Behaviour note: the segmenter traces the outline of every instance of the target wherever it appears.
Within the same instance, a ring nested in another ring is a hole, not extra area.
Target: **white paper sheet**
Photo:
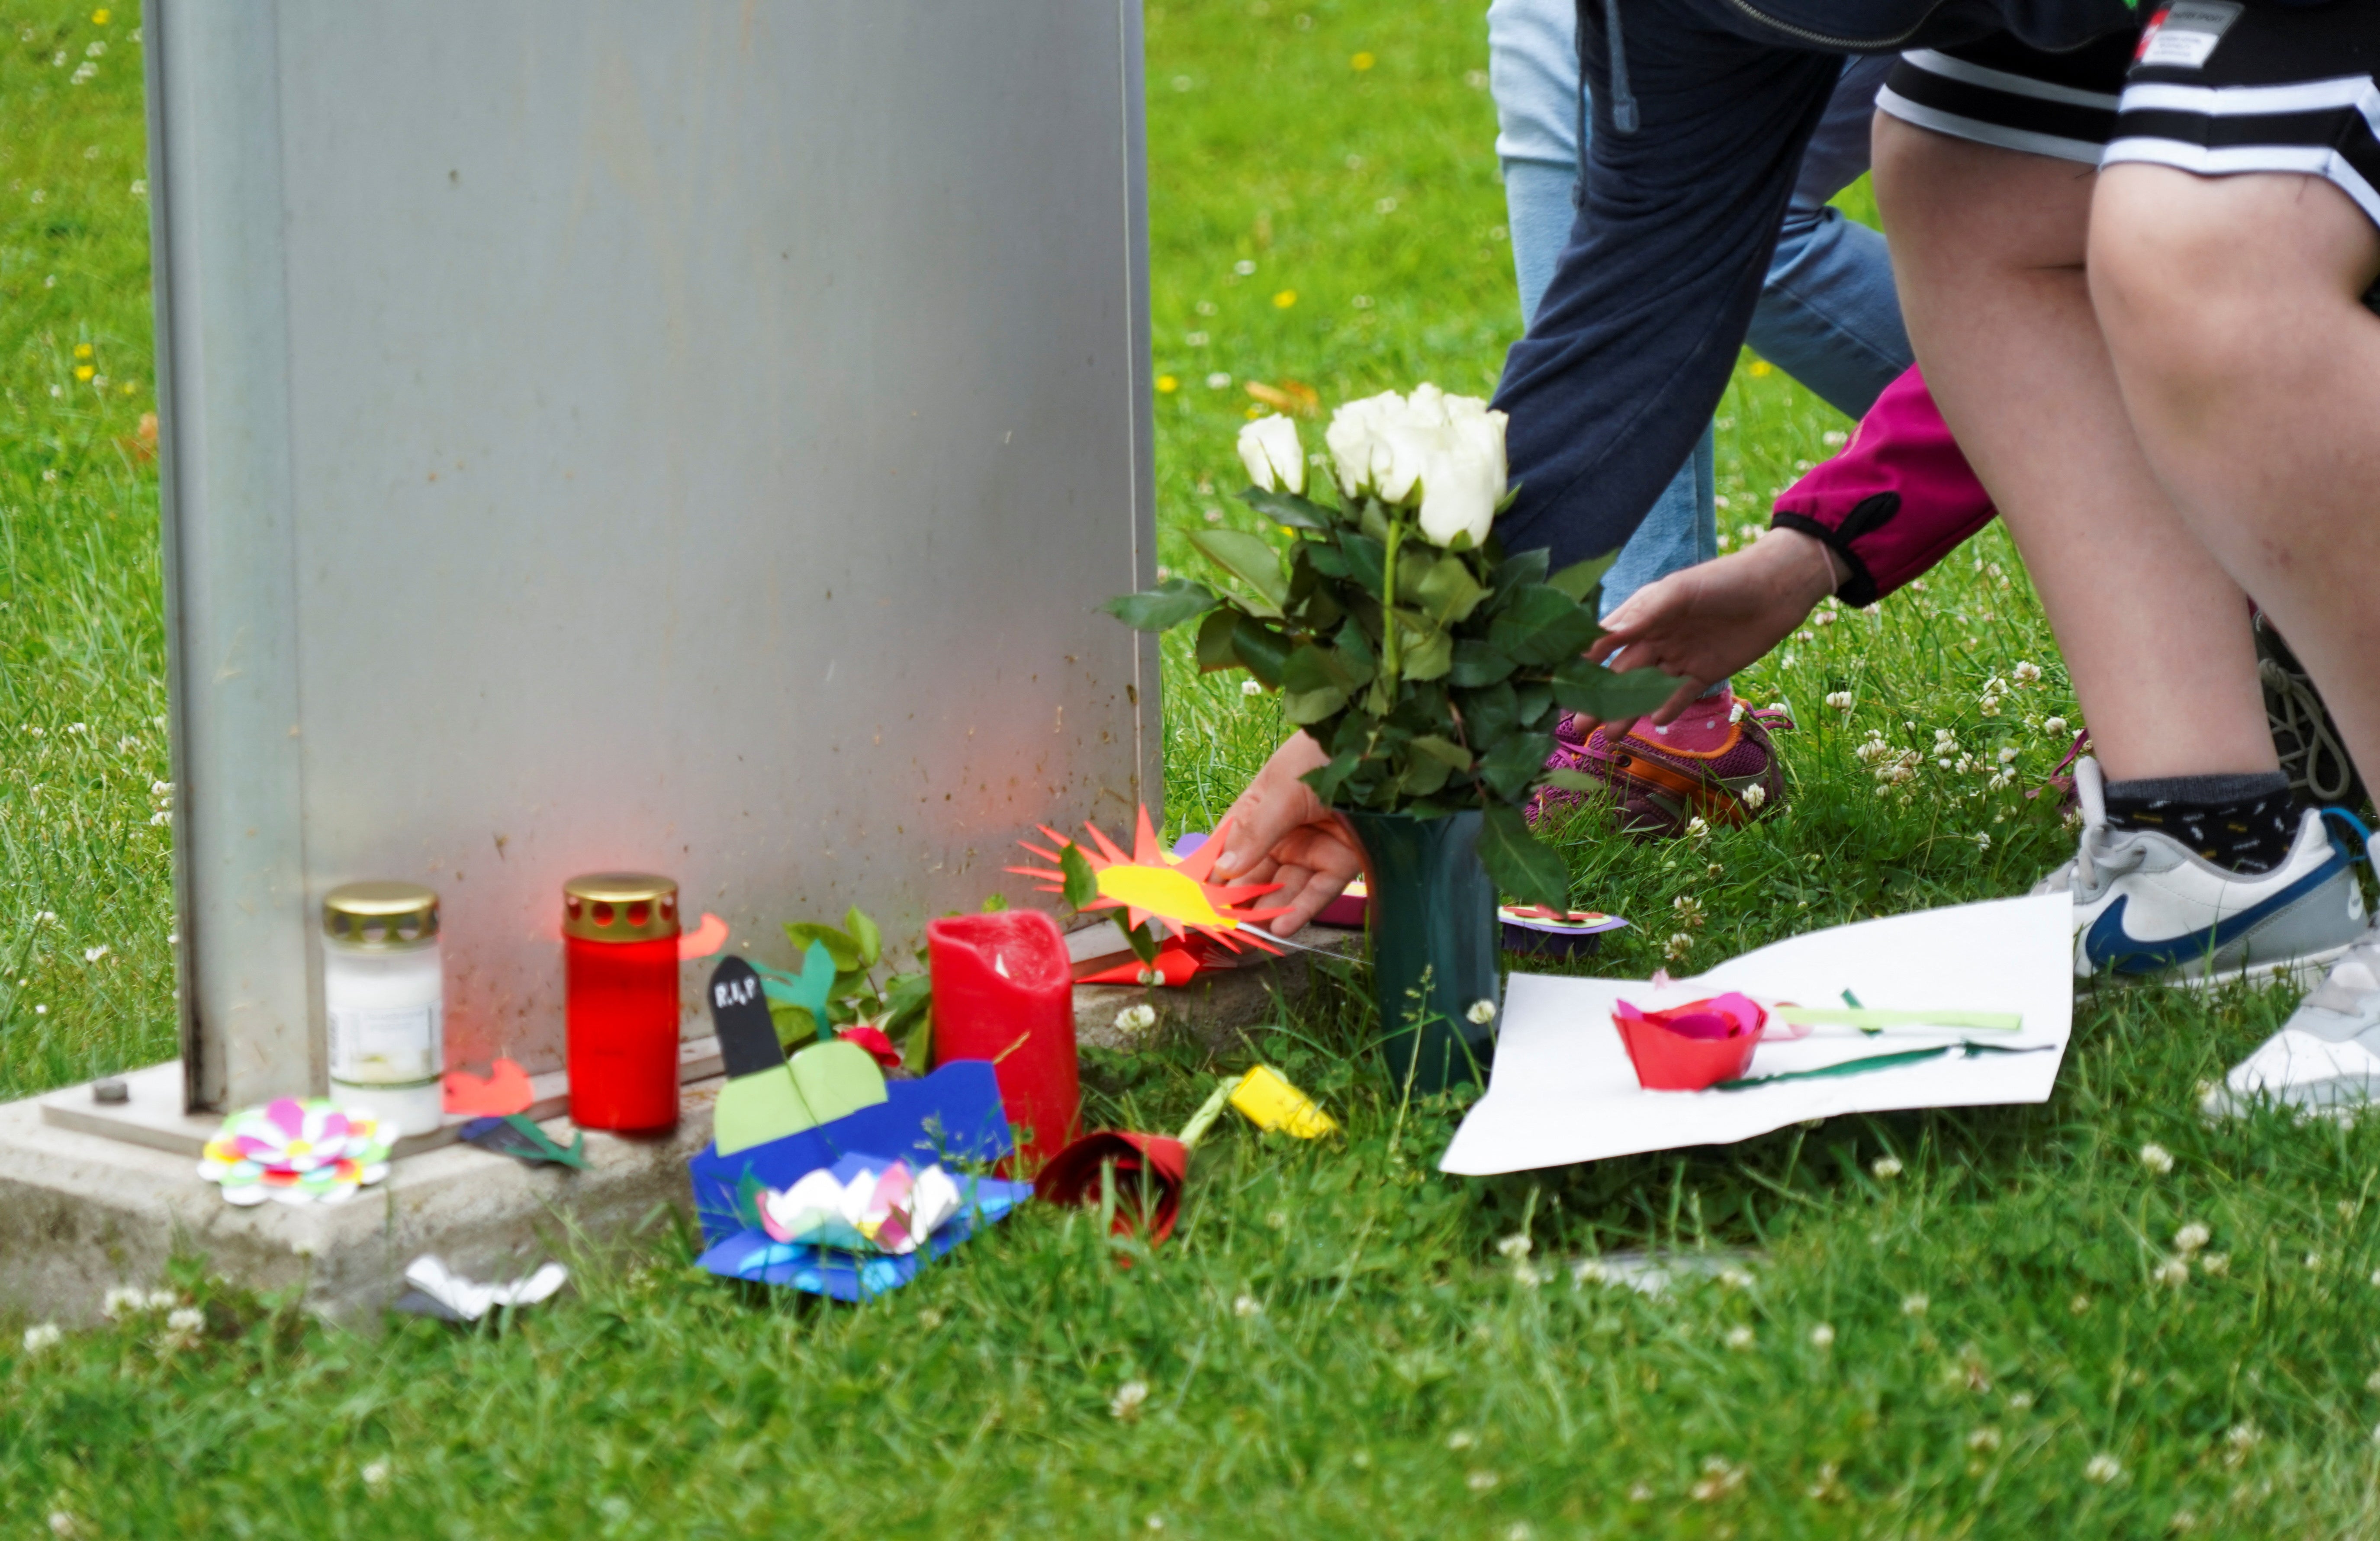
[[[1871,1037],[1828,1028],[1798,1041],[1764,1041],[1748,1074],[1757,1075],[1815,1068],[1868,1055],[1968,1039],[2014,1048],[2049,1046],[2048,1051],[2016,1055],[1950,1055],[1904,1067],[1728,1092],[1649,1092],[1641,1088],[1609,1013],[1615,1000],[1644,1001],[1645,982],[1512,974],[1488,1090],[1463,1122],[1439,1167],[1462,1176],[1500,1173],[1699,1145],[1734,1143],[1808,1119],[1903,1109],[2044,1102],[2050,1095],[2071,1029],[2071,897],[2050,894],[1919,912],[1814,932],[1746,953],[1696,977],[1694,985],[1811,1006],[1840,1004],[1847,988],[1869,1009],[2012,1011],[2023,1017],[2019,1033],[1896,1030]]]

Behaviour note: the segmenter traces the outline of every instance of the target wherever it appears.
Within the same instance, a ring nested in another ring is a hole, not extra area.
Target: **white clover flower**
[[[393,1474],[392,1462],[386,1458],[381,1458],[369,1462],[362,1468],[360,1475],[365,1486],[376,1497],[384,1491],[390,1483]]]
[[[1706,841],[1711,833],[1711,829],[1706,819],[1698,815],[1690,819],[1685,831],[1689,839],[1696,842]]]
[[[1693,938],[1688,932],[1680,931],[1674,933],[1669,938],[1664,949],[1664,958],[1672,962],[1682,961],[1690,952],[1693,945]]]
[[[111,950],[106,943],[85,949],[83,954],[86,964],[94,964],[106,955]]]
[[[1451,1450],[1460,1450],[1470,1448],[1476,1443],[1475,1434],[1466,1429],[1458,1428],[1450,1432],[1445,1442],[1447,1449]]]
[[[1496,1018],[1498,1007],[1492,999],[1483,998],[1471,1004],[1465,1014],[1468,1021],[1475,1025],[1485,1025]]]
[[[1283,491],[1302,495],[1305,483],[1305,458],[1293,419],[1276,413],[1245,423],[1239,431],[1235,448],[1254,484],[1265,491]]]
[[[2020,685],[2031,685],[2038,682],[2042,676],[2042,672],[2038,666],[2029,661],[2020,661],[2013,667],[2011,673],[2013,680]]]
[[[1854,699],[1852,692],[1845,690],[1828,693],[1824,698],[1824,702],[1828,707],[1841,711],[1848,711],[1853,709]]]
[[[2229,1259],[2228,1254],[2210,1254],[2204,1255],[2199,1258],[2198,1265],[2203,1272],[2211,1277],[2220,1277],[2228,1274]]]
[[[1755,783],[1744,789],[1741,796],[1744,805],[1748,809],[1755,812],[1766,804],[1768,795],[1763,784]]]
[[[1718,1280],[1723,1287],[1733,1290],[1747,1291],[1754,1287],[1755,1280],[1751,1273],[1742,1268],[1731,1267],[1720,1270],[1717,1276]]]
[[[2064,718],[2054,716],[2045,720],[2040,726],[2044,736],[2054,738],[2061,738],[2069,732],[2069,723]]]
[[[1925,1315],[1930,1307],[1930,1298],[1925,1293],[1917,1292],[1905,1295],[1900,1304],[1901,1313],[1905,1316],[1914,1317]]]
[[[2192,1222],[2183,1226],[2175,1233],[2174,1244],[2178,1251],[2185,1256],[2198,1252],[2207,1245],[2211,1240],[2211,1232],[2204,1223]]]
[[[2019,752],[2014,746],[2003,746],[1998,752],[1997,758],[1999,764],[2006,765],[2010,764],[2018,758]]]
[[[1969,1450],[1983,1452],[1996,1450],[2000,1448],[2002,1441],[2000,1431],[1989,1425],[1972,1430],[1965,1442]]]
[[[102,1315],[108,1319],[115,1320],[145,1308],[146,1292],[136,1287],[115,1286],[105,1291],[103,1297]]]
[[[1130,1035],[1146,1032],[1155,1025],[1157,1018],[1156,1009],[1145,1002],[1129,1005],[1118,1012],[1113,1024],[1118,1031]]]
[[[38,1354],[56,1346],[63,1341],[64,1331],[54,1322],[45,1322],[25,1329],[22,1341],[24,1352],[28,1354]]]
[[[48,1527],[54,1535],[63,1538],[72,1538],[81,1534],[81,1528],[79,1521],[71,1512],[64,1510],[57,1510],[50,1512],[47,1518]]]
[[[1233,1315],[1245,1318],[1260,1315],[1264,1308],[1261,1303],[1255,1297],[1245,1292],[1235,1297],[1232,1305]]]
[[[204,1311],[195,1307],[182,1307],[172,1310],[167,1318],[167,1329],[179,1332],[194,1332],[203,1329],[205,1322]]]
[[[1878,1157],[1871,1164],[1871,1171],[1874,1176],[1880,1180],[1892,1180],[1903,1172],[1903,1163],[1896,1157],[1887,1154]]]
[[[2152,1142],[2143,1145],[2138,1153],[2140,1163],[2152,1173],[2160,1176],[2168,1174],[2173,1170],[2174,1159],[2170,1153],[2160,1145]]]
[[[1232,377],[1226,371],[1215,371],[1209,373],[1205,379],[1206,385],[1212,390],[1227,389],[1232,382]]]
[[[1499,1254],[1509,1259],[1525,1258],[1533,1250],[1533,1242],[1526,1234],[1514,1234],[1501,1239],[1497,1245]]]
[[[2106,1485],[2115,1482],[2122,1474],[2121,1464],[2113,1454],[2102,1452],[2091,1458],[2084,1470],[2085,1478],[2095,1484]]]
[[[2157,1284],[2178,1288],[2187,1283],[2190,1276],[2190,1266],[2187,1260],[2180,1256],[2166,1259],[2153,1273],[2153,1280]]]
[[[1111,1398],[1110,1408],[1111,1415],[1118,1420],[1130,1422],[1137,1419],[1149,1393],[1149,1389],[1146,1382],[1135,1379],[1123,1382]]]
[[[1260,682],[1252,677],[1242,682],[1241,690],[1242,696],[1251,698],[1260,696],[1264,688]]]
[[[1974,842],[1980,851],[1987,851],[1992,843],[1992,838],[1988,832],[1978,832],[1973,837]]]
[[[1725,1335],[1724,1341],[1729,1349],[1741,1352],[1750,1349],[1755,1341],[1755,1333],[1750,1326],[1738,1325],[1730,1329]]]
[[[1474,1470],[1466,1476],[1466,1485],[1473,1492],[1483,1492],[1493,1488],[1499,1484],[1500,1478],[1496,1473],[1487,1470]]]
[[[1809,1333],[1809,1341],[1812,1345],[1823,1351],[1830,1349],[1836,1340],[1836,1331],[1830,1324],[1821,1322],[1815,1326]]]

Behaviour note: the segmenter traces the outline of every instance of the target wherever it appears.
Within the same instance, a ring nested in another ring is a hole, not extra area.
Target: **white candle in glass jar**
[[[442,1078],[444,1063],[442,966],[436,895],[428,888],[395,881],[346,884],[325,896],[323,911],[323,979],[332,1099],[345,1106],[363,1108],[400,1133],[420,1133],[436,1127],[443,1114]]]

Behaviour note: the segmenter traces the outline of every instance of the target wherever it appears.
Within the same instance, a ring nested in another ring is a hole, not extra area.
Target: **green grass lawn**
[[[1082,1217],[1026,1209],[901,1293],[856,1310],[717,1282],[666,1228],[625,1261],[582,1258],[577,1294],[480,1333],[406,1319],[366,1340],[212,1281],[192,1258],[177,1282],[204,1321],[177,1331],[155,1310],[37,1349],[0,1337],[0,1535],[251,1536],[1549,1536],[2362,1535],[2380,1513],[2380,1137],[2345,1122],[2204,1124],[2193,1094],[2287,1013],[2285,996],[2108,991],[2083,1000],[2058,1096],[2046,1107],[1840,1120],[1736,1146],[1481,1183],[1435,1173],[1458,1103],[1398,1108],[1357,1049],[1375,1030],[1365,1007],[1329,986],[1251,1043],[1345,1121],[1346,1138],[1306,1146],[1227,1122],[1203,1146],[1182,1232],[1124,1269]],[[170,900],[155,485],[138,424],[152,405],[137,18],[26,2],[0,50],[0,1097],[170,1054]],[[1484,394],[1516,325],[1477,0],[1151,0],[1148,26],[1161,561],[1187,570],[1186,528],[1253,522],[1229,499],[1248,383],[1305,382],[1327,403],[1422,380]],[[1754,828],[1664,846],[1612,842],[1582,819],[1562,832],[1580,899],[1637,921],[1601,965],[1641,976],[1674,952],[1694,967],[1805,927],[2020,891],[2069,848],[2053,795],[2032,798],[2065,746],[2045,720],[2075,715],[2058,659],[2014,554],[1996,529],[1876,613],[1828,611],[1739,686],[1795,709],[1791,808]],[[1281,733],[1275,709],[1169,656],[1167,794],[1177,826],[1211,820]],[[1848,426],[1776,373],[1747,361],[1720,412],[1720,483],[1738,528]],[[1162,1045],[1087,1063],[1093,1122],[1177,1125],[1225,1064]],[[1654,1298],[1575,1276],[1580,1260],[1645,1247],[1749,1258]],[[1875,734],[1915,778],[1877,788]],[[2176,1232],[2195,1223],[2209,1236],[2176,1278]]]

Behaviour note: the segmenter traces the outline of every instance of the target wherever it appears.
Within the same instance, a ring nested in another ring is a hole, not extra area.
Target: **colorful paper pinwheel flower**
[[[377,1183],[387,1175],[390,1149],[399,1132],[359,1110],[346,1110],[327,1099],[284,1098],[233,1113],[207,1146],[197,1170],[201,1178],[220,1184],[226,1202],[243,1207],[260,1204],[269,1198],[294,1205],[345,1203],[363,1185]]]

